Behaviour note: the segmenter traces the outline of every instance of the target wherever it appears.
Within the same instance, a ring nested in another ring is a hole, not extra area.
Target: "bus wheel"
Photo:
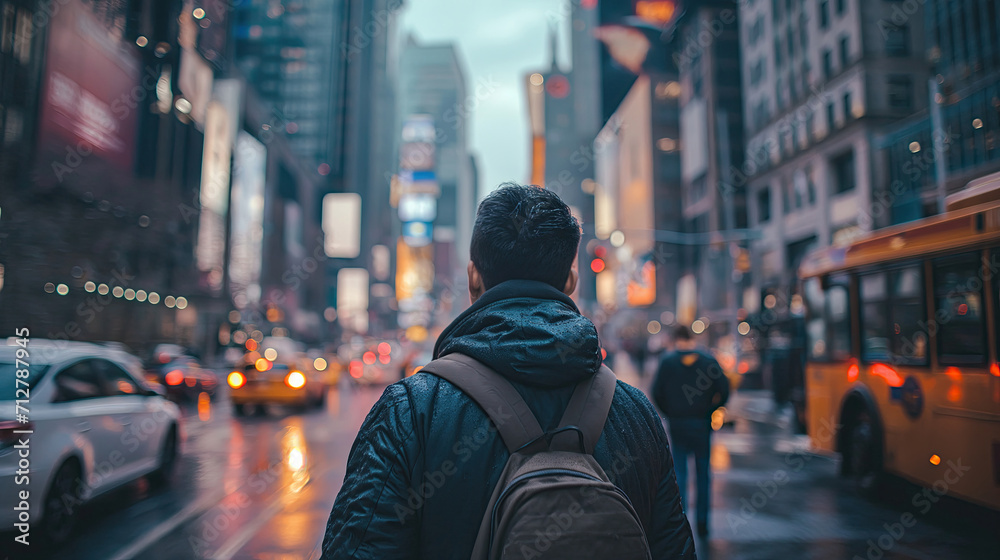
[[[845,474],[851,474],[858,489],[865,495],[872,495],[878,487],[881,474],[882,460],[880,438],[875,424],[868,410],[862,409],[857,414],[849,425],[848,440],[845,450],[847,454],[844,458]]]

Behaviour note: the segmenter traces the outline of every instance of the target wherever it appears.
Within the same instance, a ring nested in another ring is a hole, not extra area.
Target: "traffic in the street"
[[[225,389],[209,405],[185,404],[177,420],[184,434],[168,485],[141,478],[127,482],[92,500],[74,507],[75,530],[65,543],[21,557],[11,543],[14,534],[6,535],[3,552],[9,558],[104,560],[151,559],[317,559],[330,506],[342,483],[349,449],[368,411],[382,393],[384,386],[344,383],[330,388],[323,408],[301,412],[278,405],[246,417],[234,415]],[[712,516],[717,535],[699,547],[699,557],[748,559],[755,558],[991,558],[996,549],[995,518],[987,511],[896,480],[875,499],[866,498],[837,474],[837,461],[811,451],[806,436],[793,434],[790,410],[775,411],[767,392],[749,391],[734,397],[727,422],[717,433],[710,456],[716,482]],[[633,366],[621,361],[623,379],[644,385]],[[956,477],[966,474],[964,467],[957,465]]]

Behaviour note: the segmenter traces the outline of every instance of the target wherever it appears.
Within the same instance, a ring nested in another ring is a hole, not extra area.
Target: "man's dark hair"
[[[537,186],[525,186],[514,183],[503,183],[480,203],[472,235],[470,250],[471,259],[482,277],[485,289],[489,289],[507,280],[520,279],[542,281],[562,290],[572,266],[576,259],[581,235],[580,225],[566,204],[553,192]]]
[[[673,336],[675,340],[683,340],[688,341],[693,339],[693,334],[691,330],[688,326],[684,325],[676,325],[673,330]]]

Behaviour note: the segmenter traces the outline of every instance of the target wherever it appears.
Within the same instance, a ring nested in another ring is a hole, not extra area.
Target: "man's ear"
[[[567,278],[566,283],[562,291],[567,295],[572,295],[576,288],[578,281],[578,273],[574,265],[570,270]]]
[[[485,291],[485,287],[480,273],[471,260],[470,260],[467,267],[470,304],[475,302]]]

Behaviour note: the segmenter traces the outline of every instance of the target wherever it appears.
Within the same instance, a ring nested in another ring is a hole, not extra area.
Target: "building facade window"
[[[782,67],[783,61],[782,45],[781,40],[776,37],[774,40],[774,50],[775,64],[776,68],[780,69]]]
[[[842,68],[846,68],[850,63],[849,41],[849,37],[845,35],[840,38],[839,43],[839,50],[841,66]]]
[[[822,68],[825,81],[828,80],[833,76],[832,59],[832,54],[830,50],[824,50],[822,53]]]
[[[758,223],[766,223],[770,221],[771,217],[771,190],[770,186],[766,186],[758,192],[757,197]]]
[[[846,122],[851,120],[853,116],[853,109],[851,91],[847,91],[843,93],[842,102],[842,108],[844,115],[844,121]]]
[[[833,103],[828,103],[826,107],[827,127],[828,132],[832,132],[836,128],[835,115],[835,107]]]
[[[905,25],[882,24],[886,53],[888,56],[901,57],[909,56],[910,52],[910,45],[909,28]]]
[[[839,16],[845,14],[847,6],[846,5],[846,0],[836,0],[835,5],[836,14]]]
[[[856,185],[854,151],[851,149],[833,158],[830,163],[834,182],[834,194],[845,193],[854,190]]]
[[[819,28],[824,30],[828,28],[829,24],[829,4],[828,0],[821,0],[818,5],[818,10]]]
[[[887,86],[888,104],[890,108],[902,110],[911,110],[913,106],[913,81],[912,76],[904,74],[890,74],[887,79]]]

